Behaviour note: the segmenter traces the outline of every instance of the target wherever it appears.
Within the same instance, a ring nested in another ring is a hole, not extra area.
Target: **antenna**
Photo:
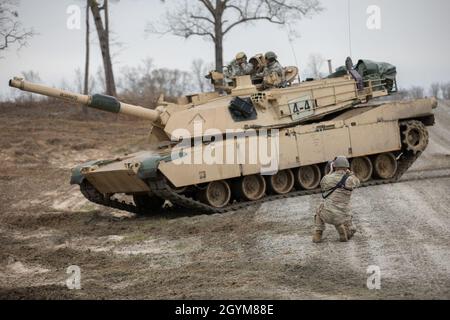
[[[291,50],[293,55],[295,64],[298,69],[298,82],[301,83],[300,72],[300,70],[296,54],[294,48],[293,43],[293,39],[290,34],[292,30],[291,31],[289,25],[286,25],[286,31]]]
[[[351,32],[351,13],[350,0],[347,0],[348,14],[348,27],[349,45],[349,56],[352,57],[352,49]]]

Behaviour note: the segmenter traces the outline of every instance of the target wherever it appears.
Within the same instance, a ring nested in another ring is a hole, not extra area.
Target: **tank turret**
[[[297,71],[296,67],[288,67],[285,72],[290,74],[288,86],[279,87],[273,86],[267,87],[263,86],[250,76],[235,77],[232,84],[224,87],[218,86],[224,90],[223,95],[217,92],[194,94],[180,99],[177,104],[160,101],[160,106],[154,110],[128,104],[119,101],[114,97],[99,94],[89,95],[83,95],[28,82],[23,79],[17,78],[10,80],[10,86],[26,91],[79,103],[89,107],[115,113],[121,113],[136,116],[158,124],[158,131],[164,131],[164,140],[203,136],[208,129],[218,130],[224,134],[229,130],[264,129],[290,127],[303,123],[322,119],[328,115],[348,109],[359,103],[364,103],[372,98],[389,95],[387,90],[378,84],[374,88],[369,82],[363,90],[358,89],[356,82],[349,74],[337,78],[323,79],[293,84]],[[202,133],[194,129],[199,121],[202,125]],[[218,75],[211,76],[213,83]],[[182,133],[179,129],[185,129]]]

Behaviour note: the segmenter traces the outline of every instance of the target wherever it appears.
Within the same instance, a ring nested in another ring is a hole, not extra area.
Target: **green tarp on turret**
[[[355,68],[358,72],[364,78],[370,75],[379,75],[379,78],[386,79],[395,80],[396,75],[397,73],[396,68],[394,65],[384,62],[377,62],[369,60],[359,60]]]
[[[358,61],[354,69],[362,76],[364,81],[373,80],[375,81],[380,79],[387,84],[386,85],[388,91],[392,91],[397,73],[396,68],[394,65],[384,62],[377,62],[370,60],[362,59]],[[335,72],[329,75],[328,78],[333,78],[342,76],[347,73],[345,66],[340,66],[342,67],[337,68]],[[377,85],[376,83],[372,83],[372,85]]]

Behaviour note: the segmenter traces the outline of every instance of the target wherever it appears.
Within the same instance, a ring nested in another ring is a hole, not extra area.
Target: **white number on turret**
[[[314,104],[310,97],[311,96],[305,96],[289,101],[288,103],[290,110],[292,119],[295,121],[308,117],[314,114]]]

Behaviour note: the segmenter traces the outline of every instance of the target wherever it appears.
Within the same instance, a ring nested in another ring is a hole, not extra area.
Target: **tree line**
[[[431,84],[429,88],[427,89],[421,86],[412,86],[409,88],[403,88],[399,90],[398,95],[403,99],[420,99],[426,97],[435,97],[441,99],[450,100],[450,82],[442,83],[435,82]]]
[[[224,65],[223,54],[224,40],[230,31],[241,26],[262,21],[277,25],[286,26],[293,30],[292,25],[304,18],[313,16],[323,10],[319,0],[160,0],[167,5],[166,15],[159,21],[147,23],[146,33],[168,33],[185,38],[199,36],[211,41],[214,46],[214,65],[208,65],[202,59],[193,60],[190,72],[173,69],[156,67],[150,59],[145,60],[140,66],[122,68],[120,77],[115,77],[111,52],[109,20],[110,20],[109,0],[80,0],[85,2],[85,23],[86,27],[84,71],[76,70],[74,81],[61,83],[66,89],[71,87],[77,91],[87,93],[97,91],[126,98],[129,102],[147,105],[161,93],[165,93],[168,98],[173,98],[188,92],[206,91],[211,89],[204,76],[210,70],[222,71]],[[36,34],[34,30],[25,28],[22,24],[17,10],[18,0],[0,0],[0,52],[16,45],[20,47],[26,45],[28,40]],[[90,67],[90,46],[91,18],[94,23],[104,67],[92,74]],[[325,60],[318,54],[311,54],[307,62],[306,77],[318,78],[325,76],[321,71]],[[450,100],[450,83],[433,83],[428,91],[430,95]],[[408,89],[399,90],[399,95],[403,98],[421,98],[428,94],[423,87],[414,86]],[[30,81],[39,80],[39,75],[31,70],[22,74]],[[72,86],[75,81],[77,87]],[[120,0],[111,0],[112,3]]]
[[[188,93],[205,92],[214,90],[209,80],[204,77],[212,67],[201,59],[192,60],[191,71],[184,71],[176,69],[162,68],[155,65],[151,58],[147,58],[139,64],[135,66],[128,66],[122,67],[116,80],[117,94],[118,98],[130,103],[147,107],[155,107],[157,101],[162,93],[165,97],[165,101],[176,101],[177,98]],[[85,85],[84,73],[79,67],[74,72],[70,79],[62,79],[59,83],[54,84],[56,87],[75,92],[83,92]],[[100,67],[90,75],[88,80],[90,93],[101,93],[106,92],[107,86],[103,69]],[[9,99],[18,102],[32,102],[47,98],[37,96],[30,93],[17,90],[13,90]],[[42,82],[38,72],[31,70],[22,72],[21,76],[32,82]]]

